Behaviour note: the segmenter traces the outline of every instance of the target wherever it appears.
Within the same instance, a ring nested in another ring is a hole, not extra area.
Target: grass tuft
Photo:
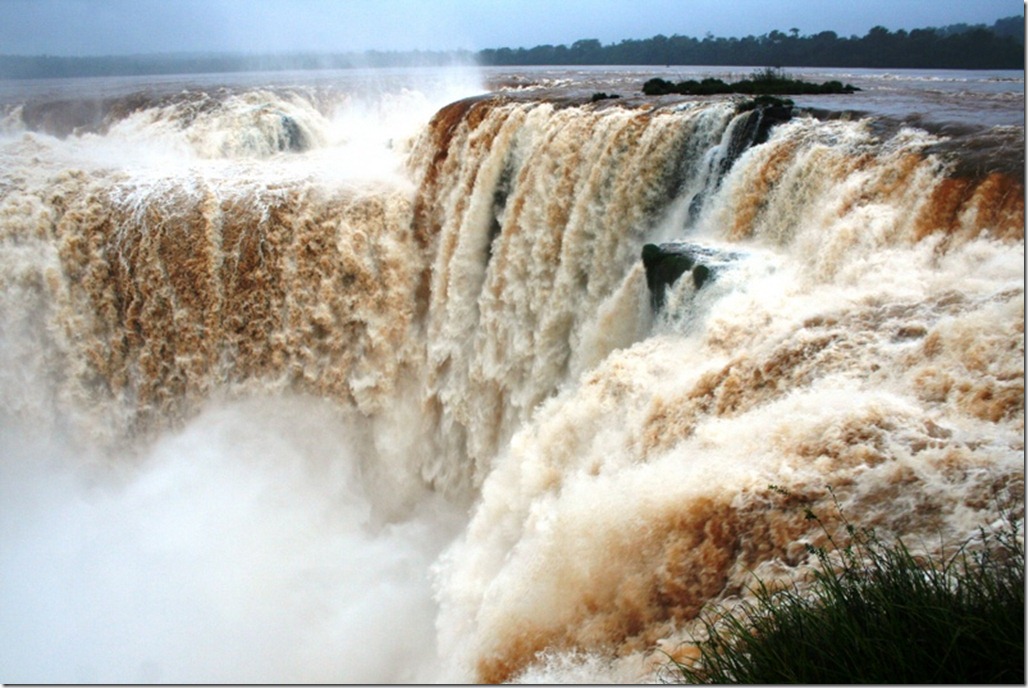
[[[817,522],[828,537],[829,547],[807,547],[818,563],[809,587],[773,590],[758,581],[754,600],[730,612],[720,607],[709,611],[701,618],[708,638],[696,644],[700,655],[691,664],[671,660],[668,667],[674,682],[763,684],[776,683],[830,684],[835,683],[1025,683],[1024,618],[1024,540],[1013,517],[1000,532],[986,533],[959,547],[950,557],[915,557],[902,542],[884,543],[869,529],[859,529],[842,518],[850,544],[839,546],[817,516],[807,507],[806,517]]]

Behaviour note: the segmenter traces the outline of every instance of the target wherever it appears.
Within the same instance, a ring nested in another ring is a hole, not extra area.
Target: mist
[[[419,682],[436,680],[435,614],[429,565],[460,525],[458,515],[440,500],[423,493],[401,519],[386,523],[379,508],[384,502],[363,475],[358,434],[331,404],[303,398],[266,398],[209,407],[180,431],[167,434],[129,468],[83,470],[69,445],[33,439],[8,418],[0,436],[0,526],[5,537],[0,559],[0,586],[5,592],[5,608],[0,616],[0,661],[6,682],[204,682]]]

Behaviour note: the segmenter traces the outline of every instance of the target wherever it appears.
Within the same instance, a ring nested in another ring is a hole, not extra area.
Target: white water
[[[436,652],[432,641],[435,610],[427,568],[459,524],[460,514],[437,498],[425,494],[412,514],[397,523],[380,524],[360,469],[359,448],[339,410],[309,399],[255,399],[207,409],[180,431],[167,433],[148,450],[136,469],[116,478],[78,473],[70,448],[39,443],[29,444],[8,429],[3,441],[2,493],[5,555],[3,569],[4,615],[0,661],[6,680],[85,683],[218,682],[422,682],[435,680]]]
[[[316,89],[264,85],[221,94],[207,84],[62,140],[7,119],[0,184],[0,400],[3,462],[0,466],[0,680],[37,682],[405,682],[508,680],[566,682],[653,680],[663,656],[685,639],[701,604],[738,594],[752,573],[785,578],[803,572],[810,527],[767,488],[782,484],[828,513],[833,486],[850,518],[927,545],[963,539],[1008,511],[1023,519],[1023,204],[1001,177],[953,192],[932,136],[910,128],[880,139],[866,122],[796,119],[741,157],[723,180],[715,174],[738,120],[729,104],[671,106],[645,115],[621,108],[510,102],[436,111],[460,92],[444,79],[439,94],[408,88]],[[684,239],[739,256],[702,290],[678,281],[660,315],[652,316],[639,251],[644,242]],[[309,149],[281,150],[297,129]]]
[[[410,187],[402,168],[406,142],[453,93],[424,94],[406,89],[371,98],[345,97],[321,113],[307,102],[258,91],[244,92],[183,128],[190,107],[175,105],[143,110],[115,123],[109,132],[59,139],[35,132],[9,131],[5,141],[4,314],[9,318],[2,332],[3,429],[0,470],[0,527],[4,540],[0,578],[0,680],[40,682],[254,682],[428,682],[440,680],[430,564],[460,529],[464,511],[430,493],[389,459],[411,451],[398,405],[387,411],[388,431],[371,438],[368,420],[333,402],[277,390],[281,385],[259,381],[240,397],[202,401],[185,418],[141,445],[123,442],[129,409],[123,396],[96,407],[72,399],[92,392],[63,384],[81,368],[73,353],[80,335],[56,333],[61,325],[46,314],[60,305],[39,292],[39,282],[59,273],[60,240],[52,241],[46,228],[54,197],[100,192],[125,211],[126,222],[148,226],[147,210],[216,197],[244,204],[258,218],[299,187],[306,195],[383,195],[406,209]],[[290,112],[315,146],[305,154],[276,153],[268,112]]]

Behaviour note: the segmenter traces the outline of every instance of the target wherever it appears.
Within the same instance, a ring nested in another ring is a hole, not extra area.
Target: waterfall
[[[265,680],[551,680],[579,676],[635,681],[650,677],[707,603],[740,598],[754,579],[785,582],[799,576],[821,536],[796,505],[800,499],[831,521],[838,513],[927,549],[971,536],[1007,513],[1023,520],[1024,430],[1024,181],[999,169],[967,176],[936,135],[908,126],[884,132],[872,119],[823,119],[799,112],[773,123],[728,101],[614,105],[493,95],[462,99],[440,108],[426,125],[389,134],[359,126],[351,101],[263,90],[122,102],[59,128],[49,111],[9,112],[0,154],[0,415],[4,422],[5,474],[13,487],[55,437],[73,471],[88,465],[90,480],[123,486],[80,520],[106,533],[101,542],[175,541],[175,519],[206,511],[190,497],[163,512],[160,500],[188,492],[248,505],[240,512],[214,513],[231,542],[253,521],[274,535],[267,545],[308,564],[237,560],[276,580],[274,595],[311,580],[349,601],[329,578],[369,591],[376,578],[336,570],[349,553],[386,578],[419,580],[407,593],[418,614],[408,635],[381,620],[404,609],[377,610],[370,647],[379,659],[423,640],[415,673],[390,674],[384,661],[346,674],[347,666],[287,661]],[[679,242],[718,262],[710,280],[677,279],[652,300],[641,247]],[[164,680],[234,680],[247,664],[233,655],[218,674],[216,656],[192,673],[161,664]],[[360,615],[326,603],[332,629],[314,641],[344,643]],[[173,567],[174,584],[190,588],[191,570],[219,557],[186,544],[190,566]],[[139,680],[138,666],[100,660],[97,680]],[[12,638],[45,613],[31,610],[1,630]],[[122,532],[130,510],[148,514],[145,533]],[[260,622],[301,634],[293,619],[271,615]],[[20,500],[4,517],[11,524],[34,507]],[[314,513],[292,506],[290,491],[309,496]],[[311,541],[298,551],[282,521]],[[265,500],[270,493],[283,521],[265,515]]]

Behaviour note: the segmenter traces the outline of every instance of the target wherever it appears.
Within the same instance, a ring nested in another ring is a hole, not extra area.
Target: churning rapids
[[[1024,177],[1023,71],[996,81],[911,73],[907,90],[896,75],[863,73],[858,101],[824,98],[767,127],[734,99],[642,98],[643,71],[620,84],[622,98],[589,102],[596,80],[621,73],[584,70],[555,79],[541,72],[499,76],[485,89],[467,73],[366,72],[4,84],[0,144],[0,678],[6,682],[639,682],[659,679],[664,660],[690,638],[704,604],[738,600],[754,581],[800,580],[811,565],[804,544],[820,542],[798,499],[833,524],[836,497],[847,518],[927,551],[959,543],[1024,512]],[[709,279],[679,279],[651,294],[641,252],[648,243],[685,246],[712,264]],[[900,92],[911,112],[848,113]],[[945,119],[969,101],[984,114],[978,123]]]

